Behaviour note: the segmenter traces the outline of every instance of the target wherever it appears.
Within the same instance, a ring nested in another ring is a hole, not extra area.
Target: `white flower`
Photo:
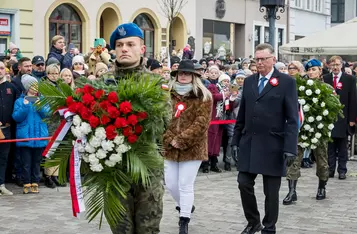
[[[92,130],[90,125],[86,122],[82,122],[80,126],[80,128],[81,132],[85,135],[89,134]]]
[[[313,138],[312,140],[311,138],[311,142],[314,144],[315,144],[319,141],[318,140],[317,138]]]
[[[309,118],[308,116],[308,122],[312,123],[312,121],[313,123],[315,119],[313,118],[315,117],[310,116]]]
[[[98,149],[97,153],[96,151],[96,156],[98,159],[102,159],[106,158],[107,154],[107,152],[106,151],[102,149]]]
[[[310,148],[314,150],[315,149],[318,147],[312,144],[310,147]]]
[[[328,110],[324,110],[323,113],[324,116],[326,116],[330,113],[329,112]]]
[[[79,126],[80,125],[82,121],[79,115],[75,115],[73,118],[73,123],[75,126]]]
[[[307,81],[307,85],[312,86],[314,83],[314,81],[310,79]]]
[[[125,153],[131,149],[131,147],[125,144],[122,144],[118,147],[117,147],[116,151],[119,153]]]
[[[125,140],[124,136],[119,135],[121,136],[117,136],[114,138],[114,142],[116,145],[120,145],[124,143],[124,138]]]
[[[116,164],[116,162],[109,160],[105,160],[105,165],[107,165],[109,167],[114,167]]]
[[[305,140],[309,139],[304,135],[303,135],[300,137],[304,140]]]
[[[321,122],[317,127],[318,129],[322,129],[324,126]]]
[[[103,140],[101,143],[101,148],[102,146],[103,150],[108,151],[112,151],[114,147],[114,145],[113,141],[107,140],[109,141]]]
[[[118,153],[119,154],[112,154],[109,158],[109,160],[115,162],[120,163],[122,160],[122,154]]]
[[[85,151],[91,154],[91,153],[95,153],[95,151],[96,151],[94,147],[89,144],[86,144],[85,149]]]
[[[323,101],[320,106],[323,107],[325,107],[325,103]]]
[[[309,89],[308,90],[307,89],[305,93],[307,94],[305,95],[311,96],[313,92]]]
[[[95,132],[95,136],[101,140],[107,139],[106,138],[106,132],[104,128],[103,127],[100,127],[96,128]]]
[[[71,129],[71,131],[76,138],[79,139],[77,138],[82,138],[84,136],[79,126],[75,127],[76,126],[72,126]]]
[[[314,128],[312,128],[308,131],[312,133],[313,131],[314,133]]]
[[[321,133],[316,133],[315,136],[315,138],[320,139],[322,135]]]
[[[313,98],[312,100],[315,104],[316,102],[317,104],[318,100],[317,98]]]
[[[88,158],[89,159],[89,163],[92,165],[98,164],[99,162],[99,160],[96,156],[96,154],[90,154]]]
[[[304,105],[303,107],[303,111],[306,112],[308,112],[310,109],[309,105]]]
[[[305,124],[304,127],[305,130],[307,131],[311,129],[311,126],[307,124]]]
[[[322,120],[322,116],[317,116],[316,119],[317,121],[321,121]]]
[[[82,158],[84,162],[89,163],[89,157],[87,155],[83,155]]]
[[[330,133],[329,131],[328,136],[331,137],[331,132]]]
[[[300,105],[305,105],[306,103],[306,101],[304,99],[300,99],[299,102]]]
[[[305,87],[304,86],[300,86],[299,89],[300,91],[304,91],[305,89]]]
[[[329,130],[333,130],[334,128],[334,124],[329,124],[328,127]]]
[[[89,143],[92,147],[97,148],[101,145],[101,139],[97,137],[93,136],[92,137],[89,142]]]
[[[85,149],[83,145],[82,144],[78,144],[77,147],[78,152],[83,153],[85,152]]]
[[[104,169],[102,165],[103,164],[98,163],[100,164],[91,165],[90,168],[92,171],[96,172],[100,172]]]
[[[302,145],[303,148],[307,148],[309,145],[309,143],[304,142]]]
[[[320,89],[317,89],[315,92],[315,94],[319,95],[321,93]]]

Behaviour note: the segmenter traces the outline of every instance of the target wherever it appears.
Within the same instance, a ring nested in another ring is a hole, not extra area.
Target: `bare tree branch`
[[[186,0],[157,0],[158,3],[162,12],[166,18],[167,18],[170,23],[179,15],[183,7],[186,5],[188,1]]]

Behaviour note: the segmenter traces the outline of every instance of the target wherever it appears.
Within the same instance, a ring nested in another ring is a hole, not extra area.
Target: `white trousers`
[[[200,166],[202,161],[197,160],[193,161],[177,162],[168,160],[164,160],[165,178],[166,187],[169,191],[171,195],[180,207],[180,217],[185,217],[190,218],[192,206],[194,201],[194,183]]]

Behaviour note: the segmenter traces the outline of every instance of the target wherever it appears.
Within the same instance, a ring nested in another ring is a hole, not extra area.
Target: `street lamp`
[[[274,49],[275,45],[275,21],[280,19],[280,16],[277,16],[277,12],[280,11],[280,13],[284,13],[285,11],[285,0],[260,0],[260,12],[264,12],[264,7],[265,9],[266,13],[263,18],[270,22],[269,23],[269,44],[271,44]]]

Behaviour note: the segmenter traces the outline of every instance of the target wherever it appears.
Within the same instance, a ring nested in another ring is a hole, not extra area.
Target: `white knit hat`
[[[82,63],[84,65],[85,64],[83,56],[79,55],[77,55],[73,57],[72,62],[72,66],[76,63]]]
[[[227,81],[230,82],[230,78],[227,74],[223,73],[219,76],[218,82],[220,83],[225,80],[229,80]]]
[[[26,92],[34,85],[38,84],[38,80],[34,77],[30,75],[26,74],[25,74],[21,77],[21,81],[23,85],[25,90],[26,90]]]

